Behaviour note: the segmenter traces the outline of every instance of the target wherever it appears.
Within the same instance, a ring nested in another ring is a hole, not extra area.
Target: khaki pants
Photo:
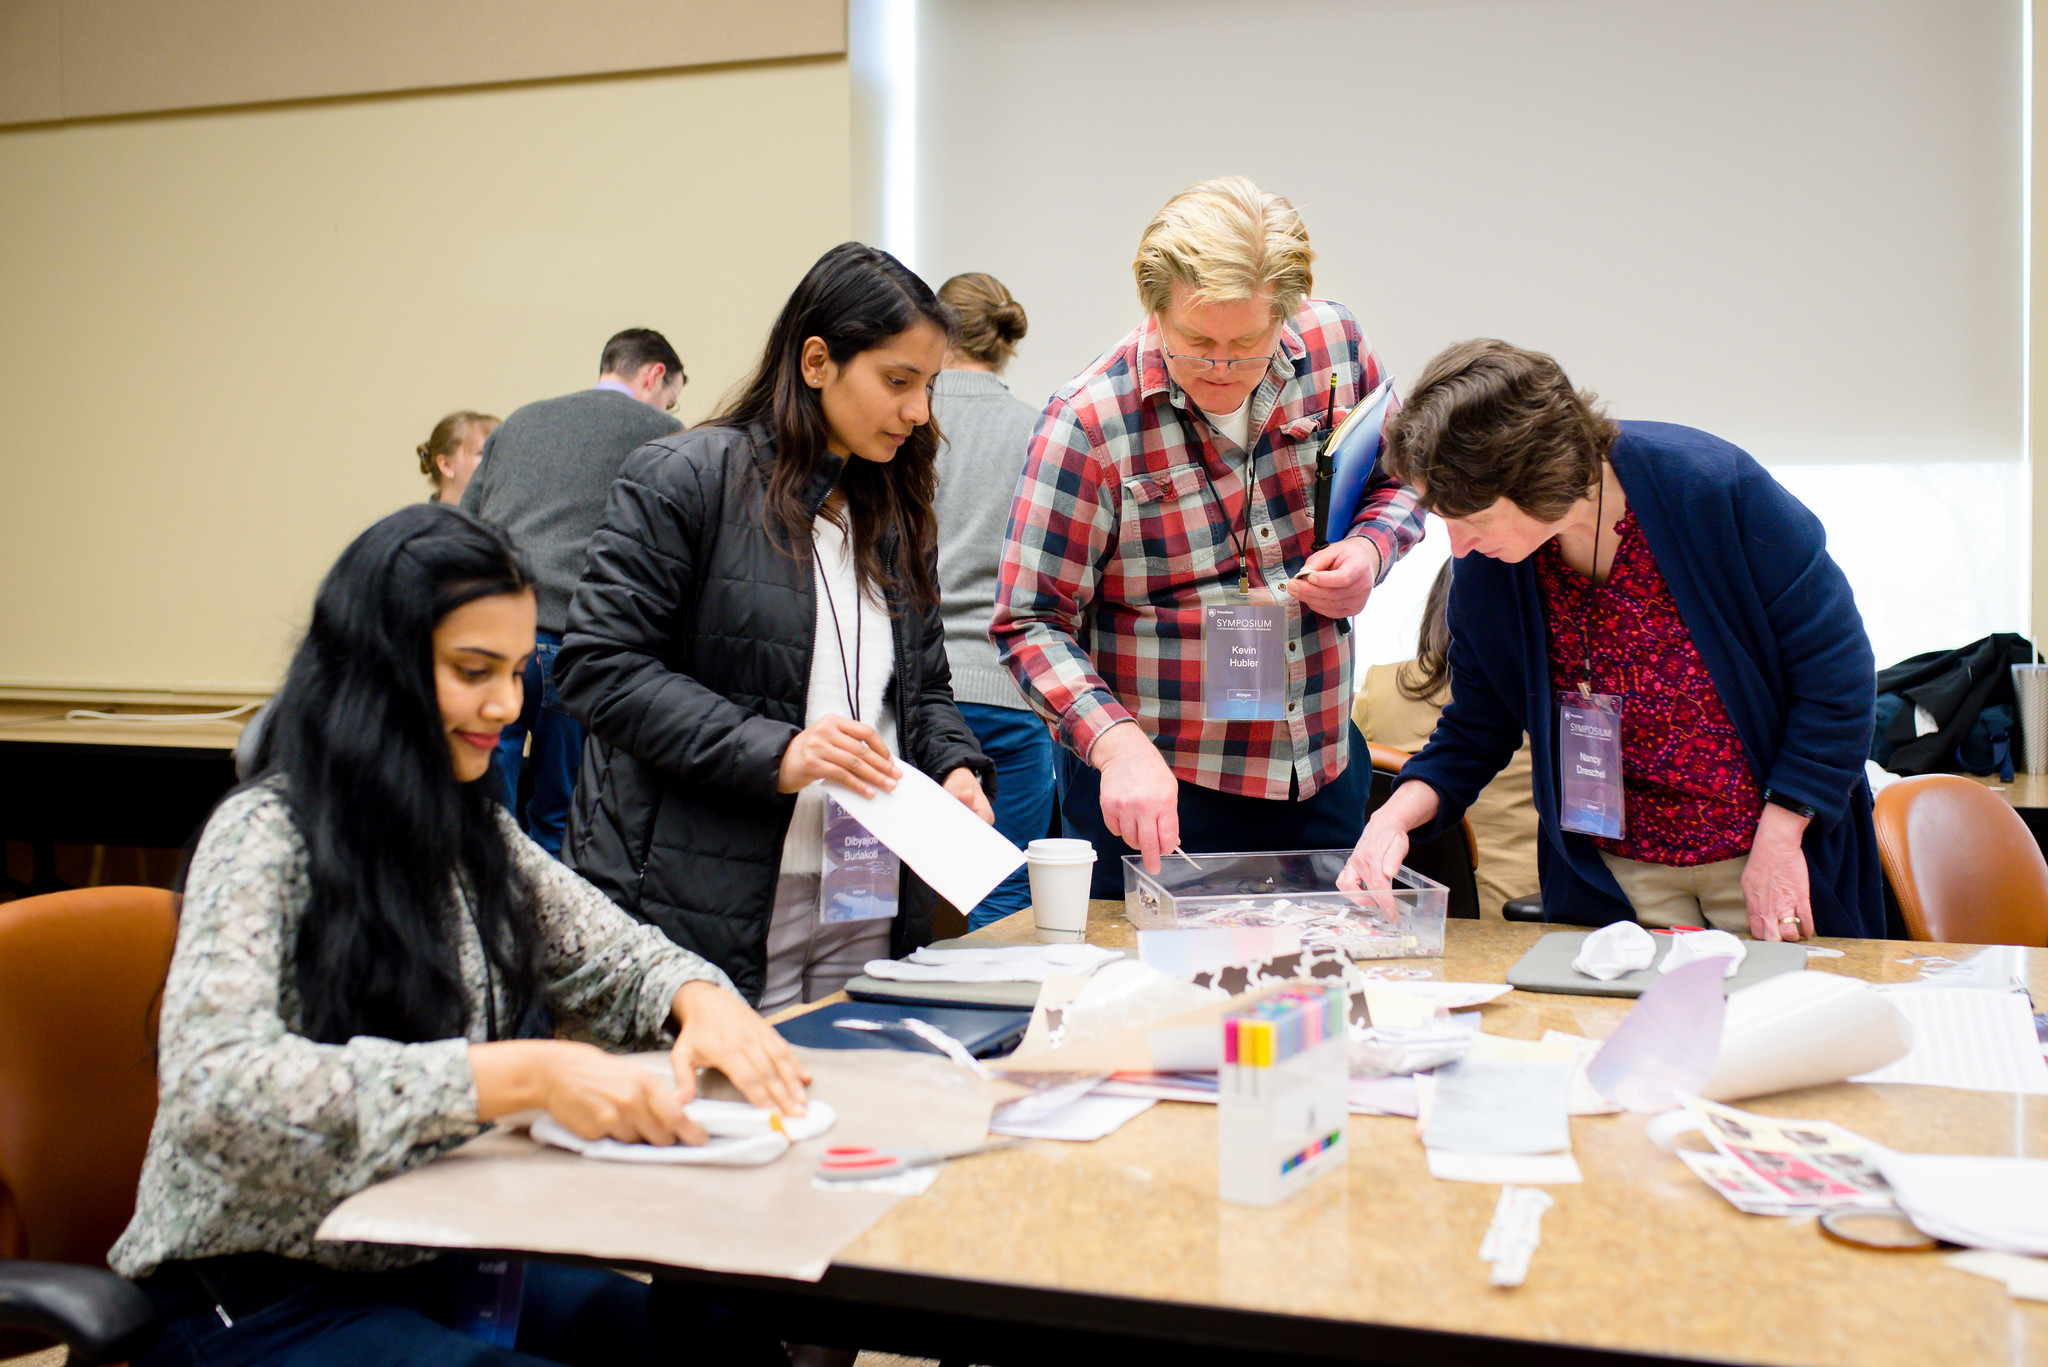
[[[1641,925],[1647,928],[1666,928],[1679,925],[1706,926],[1746,936],[1750,930],[1741,880],[1748,856],[1687,867],[1674,867],[1619,858],[1602,852],[1601,858],[1615,878]]]

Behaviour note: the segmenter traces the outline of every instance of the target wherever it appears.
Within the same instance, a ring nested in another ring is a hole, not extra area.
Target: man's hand
[[[962,766],[954,769],[946,777],[941,786],[987,824],[994,825],[993,811],[977,775],[969,768]]]
[[[671,1010],[681,1029],[671,1054],[678,1094],[686,1101],[694,1095],[696,1066],[716,1067],[738,1088],[748,1103],[789,1115],[802,1115],[805,1110],[805,1085],[811,1079],[785,1040],[747,1003],[728,990],[706,980],[686,982],[675,994]]]
[[[1752,938],[1770,941],[1795,941],[1815,935],[1810,899],[1809,874],[1801,842],[1809,819],[1768,802],[1763,808],[1741,880]]]
[[[1355,616],[1366,606],[1380,569],[1379,551],[1365,537],[1347,537],[1311,554],[1289,582],[1289,593],[1305,607],[1323,616],[1341,620]]]
[[[1106,828],[1142,856],[1146,872],[1156,874],[1160,869],[1160,856],[1177,848],[1180,842],[1177,814],[1178,781],[1150,739],[1135,722],[1114,725],[1099,738],[1087,759],[1101,774],[1099,805]]]

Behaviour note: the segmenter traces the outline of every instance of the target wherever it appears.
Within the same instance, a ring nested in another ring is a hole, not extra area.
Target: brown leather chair
[[[130,1218],[157,1099],[154,1045],[156,1014],[175,936],[175,898],[165,889],[99,886],[0,903],[0,1197],[10,1214],[0,1221],[0,1259],[29,1260],[0,1263],[0,1322],[68,1340],[78,1361],[102,1359],[134,1346],[127,1321],[149,1308],[141,1293],[104,1270],[106,1253]]]
[[[1875,797],[1874,821],[1883,867],[1901,909],[1910,939],[1955,943],[2048,946],[2048,862],[2026,824],[2001,796],[1961,775],[1939,774],[1900,779]]]

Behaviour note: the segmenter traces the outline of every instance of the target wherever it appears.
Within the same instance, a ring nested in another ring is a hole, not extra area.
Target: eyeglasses
[[[1228,373],[1234,373],[1238,367],[1263,369],[1269,366],[1272,358],[1270,354],[1238,358],[1213,358],[1175,353],[1162,348],[1163,355],[1169,359],[1181,362],[1195,373],[1204,373],[1213,369],[1221,369]]]
[[[681,389],[687,385],[688,381],[687,374],[679,369],[676,376],[676,393],[667,404],[665,411],[673,414],[679,405],[680,393]]]

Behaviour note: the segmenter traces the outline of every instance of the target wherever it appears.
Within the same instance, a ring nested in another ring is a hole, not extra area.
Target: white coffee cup
[[[1037,938],[1040,943],[1073,943],[1082,941],[1086,926],[1089,894],[1096,851],[1087,840],[1042,837],[1028,843],[1025,853]]]

